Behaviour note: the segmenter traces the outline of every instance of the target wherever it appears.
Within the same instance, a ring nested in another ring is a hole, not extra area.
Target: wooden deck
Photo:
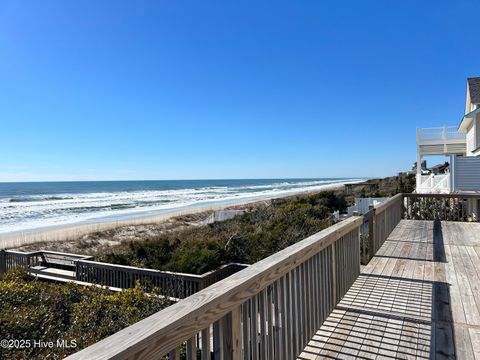
[[[370,359],[441,359],[446,358],[469,359],[480,359],[480,223],[442,222],[415,220],[402,220],[397,226],[380,249],[305,348],[299,359],[351,358]]]

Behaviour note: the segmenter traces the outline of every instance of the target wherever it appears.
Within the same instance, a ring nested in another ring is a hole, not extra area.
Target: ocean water
[[[253,199],[300,192],[327,189],[337,185],[363,180],[351,178],[321,178],[317,179],[260,179],[238,180],[201,180],[149,181],[51,182],[19,183],[0,183],[0,234],[52,226],[116,219],[165,213],[185,208],[238,202]]]

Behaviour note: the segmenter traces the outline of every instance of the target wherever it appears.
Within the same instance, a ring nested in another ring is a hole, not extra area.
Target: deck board
[[[440,222],[413,220],[402,220],[393,231],[374,257],[363,269],[359,277],[313,337],[298,359],[323,359],[327,358],[344,359],[475,359],[480,360],[480,223]]]

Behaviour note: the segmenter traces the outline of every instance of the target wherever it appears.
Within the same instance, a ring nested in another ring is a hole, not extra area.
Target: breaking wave
[[[150,183],[142,189],[142,182],[134,182],[120,186],[113,181],[110,190],[106,189],[106,185],[102,183],[97,186],[92,182],[86,190],[83,183],[76,188],[69,183],[70,192],[58,191],[59,185],[55,183],[48,183],[46,189],[33,189],[32,185],[26,189],[0,189],[0,233],[39,228],[48,226],[70,224],[120,216],[135,216],[173,211],[179,208],[226,202],[231,202],[275,196],[287,195],[291,193],[320,190],[347,183],[357,182],[363,179],[317,179],[295,180],[259,180],[211,181],[166,182]],[[99,187],[104,191],[94,191]],[[21,187],[21,183],[16,186]]]

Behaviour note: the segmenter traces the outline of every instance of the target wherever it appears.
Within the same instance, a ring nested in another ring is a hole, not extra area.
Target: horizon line
[[[88,182],[118,182],[137,181],[141,182],[156,181],[211,181],[234,180],[304,180],[327,179],[373,179],[379,177],[379,176],[368,177],[364,176],[358,176],[338,177],[332,176],[330,177],[267,177],[262,177],[254,178],[256,177],[238,178],[197,178],[175,179],[128,179],[106,180],[45,180],[23,181],[1,181],[0,179],[0,184],[28,183],[45,183]],[[395,176],[394,174],[389,176]]]

